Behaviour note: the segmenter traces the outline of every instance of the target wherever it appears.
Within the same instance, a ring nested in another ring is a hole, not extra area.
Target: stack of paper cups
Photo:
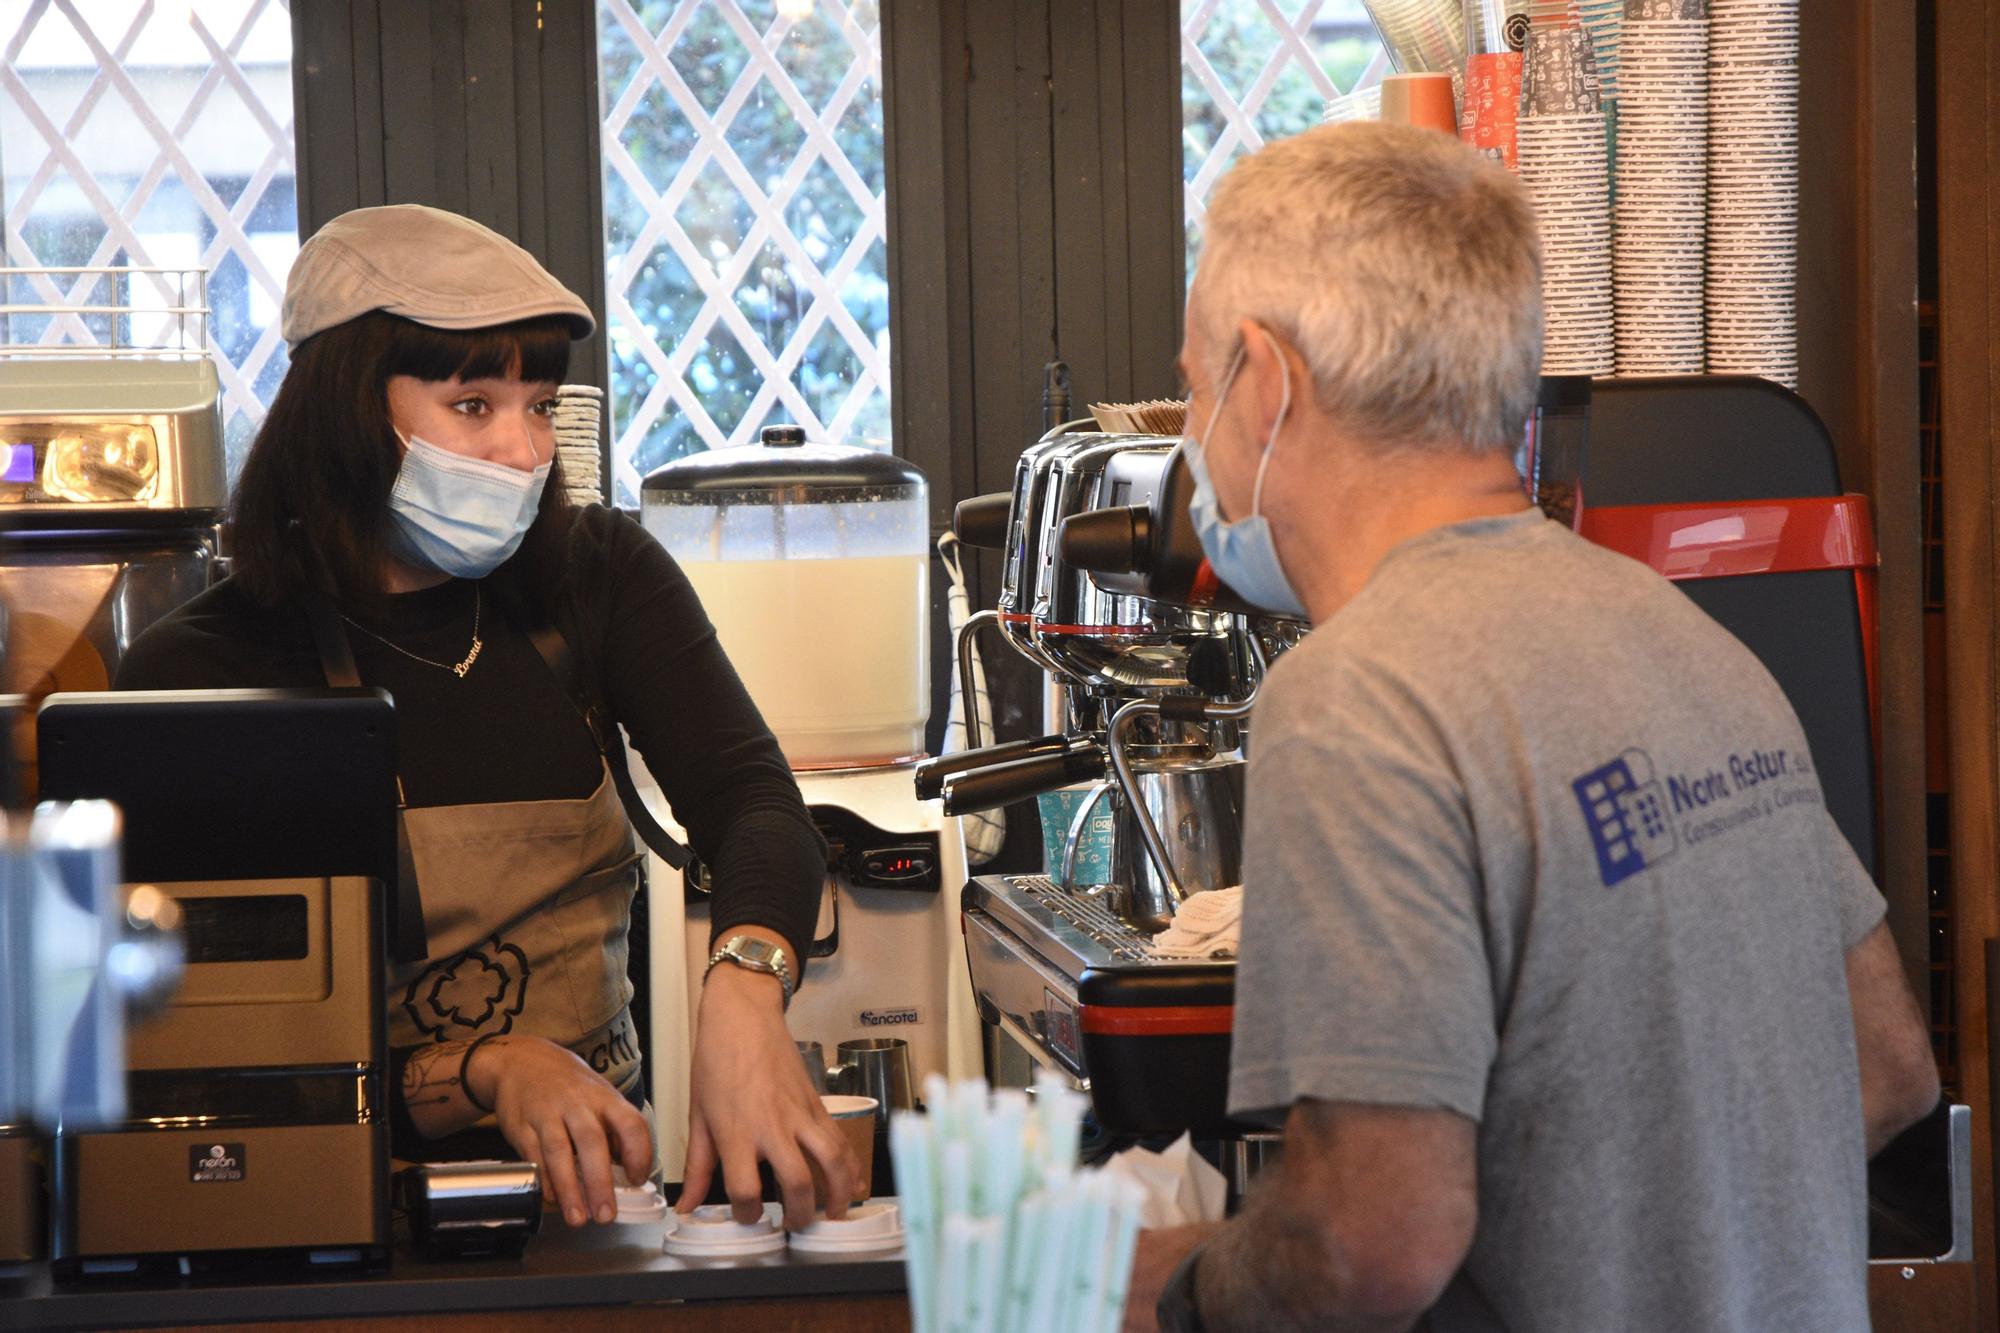
[[[559,386],[554,417],[557,453],[571,502],[582,506],[603,501],[601,469],[601,443],[600,426],[603,391],[594,385],[571,384]]]
[[[1577,9],[1580,22],[1591,41],[1598,80],[1600,104],[1606,121],[1607,159],[1615,185],[1617,112],[1619,93],[1619,74],[1621,66],[1619,37],[1624,15],[1625,0],[1578,0]]]
[[[1797,246],[1798,28],[1797,0],[1713,0],[1709,55],[1709,116],[1707,289],[1707,367],[1711,372],[1759,375],[1796,388],[1797,360],[1794,287]]]
[[[1520,175],[1535,208],[1542,241],[1545,335],[1543,375],[1610,375],[1615,367],[1614,317],[1609,185],[1604,120],[1598,113],[1524,117],[1519,124]]]
[[[1708,125],[1706,0],[1629,0],[1620,32],[1620,89],[1617,190],[1614,208],[1616,369],[1619,375],[1699,374],[1705,366],[1703,320]]]
[[[1363,0],[1394,70],[1405,73],[1450,72],[1458,89],[1463,75],[1466,49],[1462,0]]]
[[[1518,137],[1520,177],[1535,207],[1542,242],[1545,324],[1544,375],[1607,375],[1615,369],[1610,200],[1604,121],[1599,111],[1591,45],[1581,27],[1538,26],[1528,33]]]

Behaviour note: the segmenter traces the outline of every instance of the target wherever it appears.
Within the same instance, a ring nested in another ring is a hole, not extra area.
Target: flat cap
[[[588,336],[596,325],[587,304],[553,277],[527,250],[472,219],[421,205],[393,205],[352,210],[329,221],[302,245],[288,277],[282,313],[282,334],[293,348],[314,334],[377,309],[437,328],[469,330],[547,315],[565,315],[575,338]]]

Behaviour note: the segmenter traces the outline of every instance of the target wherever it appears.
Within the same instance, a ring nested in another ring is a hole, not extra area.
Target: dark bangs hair
[[[391,549],[388,500],[403,454],[389,417],[387,385],[398,373],[429,381],[503,377],[529,382],[561,382],[569,368],[570,332],[564,317],[552,316],[470,331],[441,330],[377,310],[316,334],[294,349],[291,365],[248,454],[232,497],[229,524],[235,579],[252,599],[264,607],[323,598],[348,606],[364,605],[382,594],[382,569]],[[495,590],[521,614],[546,615],[560,587],[570,512],[559,461],[552,466],[536,518],[517,552],[490,577]]]

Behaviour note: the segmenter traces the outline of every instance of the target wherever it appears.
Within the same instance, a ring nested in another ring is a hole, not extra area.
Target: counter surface
[[[389,1271],[376,1273],[307,1273],[279,1278],[265,1272],[232,1280],[174,1281],[138,1277],[94,1279],[87,1284],[53,1285],[45,1266],[37,1266],[25,1280],[0,1284],[0,1303],[9,1306],[4,1324],[10,1328],[69,1328],[286,1321],[310,1318],[461,1314],[488,1311],[617,1306],[644,1303],[869,1295],[901,1292],[906,1287],[901,1252],[822,1257],[788,1253],[737,1260],[683,1260],[663,1254],[661,1225],[589,1227],[574,1232],[551,1217],[518,1260],[431,1261],[415,1257],[400,1243]]]

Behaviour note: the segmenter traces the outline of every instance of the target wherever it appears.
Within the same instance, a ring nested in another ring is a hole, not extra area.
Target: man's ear
[[[1238,329],[1245,351],[1240,379],[1247,382],[1237,392],[1248,391],[1256,413],[1255,429],[1259,447],[1268,439],[1282,412],[1289,419],[1295,412],[1308,386],[1306,367],[1302,357],[1281,335],[1254,320],[1244,318]]]

